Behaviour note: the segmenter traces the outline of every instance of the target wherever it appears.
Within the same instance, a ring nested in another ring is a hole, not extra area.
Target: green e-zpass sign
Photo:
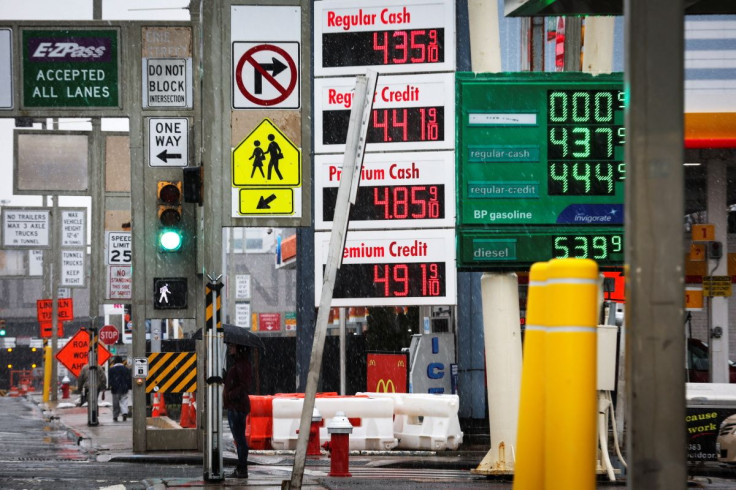
[[[118,46],[119,32],[115,29],[81,30],[63,29],[61,30],[24,30],[22,34],[22,51],[23,101],[24,107],[119,107]]]
[[[609,264],[622,262],[621,238],[623,229],[624,182],[626,174],[624,159],[625,128],[624,123],[624,94],[621,74],[593,76],[587,73],[560,73],[456,74],[458,184],[457,182],[458,265],[462,267],[501,268],[556,257],[588,257]],[[589,233],[592,227],[598,227],[597,233]]]

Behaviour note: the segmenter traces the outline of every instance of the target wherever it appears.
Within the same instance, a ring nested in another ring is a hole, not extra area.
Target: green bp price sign
[[[457,73],[458,180],[457,195],[459,250],[465,251],[482,233],[514,226],[519,234],[532,236],[539,234],[547,239],[550,226],[573,233],[594,227],[614,227],[620,236],[623,225],[623,205],[626,168],[623,158],[625,141],[623,84],[621,74],[593,76],[581,73],[535,73],[489,74]],[[565,255],[560,251],[530,260],[532,247],[517,247],[516,263],[523,264]],[[494,261],[460,251],[459,265],[490,267]],[[607,254],[601,260],[621,263],[623,255]],[[529,237],[520,237],[525,245],[529,243]],[[616,246],[608,242],[607,249],[611,250]],[[602,246],[600,237],[595,244]]]
[[[69,29],[45,30],[27,30],[22,31],[22,48],[23,106],[28,107],[54,107],[58,108],[93,107],[119,107],[118,57],[119,37],[118,30],[112,29],[85,30]]]

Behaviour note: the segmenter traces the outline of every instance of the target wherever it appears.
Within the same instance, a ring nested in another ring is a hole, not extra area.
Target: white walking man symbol
[[[160,296],[159,297],[158,303],[169,303],[168,296],[171,292],[168,286],[168,283],[166,283],[161,287],[159,288],[159,292]]]

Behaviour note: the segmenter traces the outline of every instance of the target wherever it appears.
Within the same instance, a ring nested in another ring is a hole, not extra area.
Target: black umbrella
[[[260,337],[247,328],[229,324],[223,324],[224,338],[225,343],[265,349],[265,345]],[[195,333],[192,338],[196,340],[201,340],[203,329],[199,329]]]

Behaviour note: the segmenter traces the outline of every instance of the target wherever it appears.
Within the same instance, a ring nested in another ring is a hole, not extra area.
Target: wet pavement
[[[249,480],[227,479],[221,482],[204,482],[203,476],[202,454],[194,451],[161,451],[137,454],[132,451],[132,420],[116,422],[112,420],[110,402],[101,402],[99,412],[99,426],[87,426],[87,411],[85,407],[76,407],[71,399],[45,405],[38,394],[18,398],[0,397],[0,488],[17,489],[47,489],[55,488],[95,489],[237,488],[281,489],[283,481],[289,481],[293,464],[293,451],[251,451],[249,458]],[[302,487],[309,489],[398,489],[511,489],[511,477],[489,478],[471,473],[485,455],[487,448],[464,449],[457,451],[402,451],[352,452],[350,458],[350,478],[329,477],[330,465],[329,455],[307,459]],[[692,466],[689,488],[736,489],[736,467],[716,464]],[[226,427],[223,443],[227,474],[237,461],[232,440]],[[624,476],[615,482],[599,479],[598,488],[625,487]]]

